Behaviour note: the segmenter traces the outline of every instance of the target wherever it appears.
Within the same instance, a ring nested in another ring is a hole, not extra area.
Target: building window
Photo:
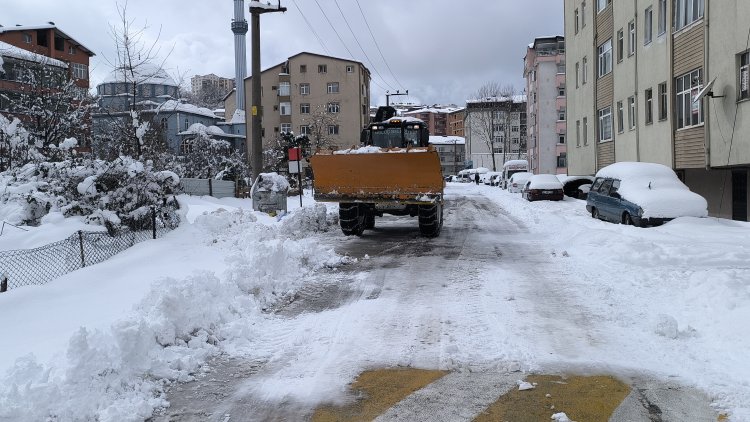
[[[279,105],[279,111],[281,116],[291,115],[291,103],[289,102],[281,102]]]
[[[339,113],[340,111],[340,104],[337,102],[327,103],[327,111],[330,113]]]
[[[300,134],[303,135],[310,135],[311,131],[310,130],[310,126],[308,125],[301,125],[300,128]]]
[[[651,88],[645,90],[645,124],[651,124],[653,121],[653,92]]]
[[[319,64],[321,65],[318,65],[318,73],[327,73],[327,65],[323,64]]]
[[[300,95],[309,95],[310,93],[310,84],[306,83],[304,83],[299,85]]]
[[[676,125],[678,129],[702,124],[704,120],[703,118],[702,101],[693,101],[702,87],[702,69],[698,69],[676,78],[676,102],[675,107],[677,120]]]
[[[636,97],[632,96],[628,98],[629,117],[628,115],[629,129],[631,130],[635,128],[637,120],[636,119],[636,109],[635,98]]]
[[[310,112],[310,104],[308,103],[301,103],[300,106],[300,114],[309,114]]]
[[[600,12],[604,10],[611,2],[611,0],[597,0],[597,12]]]
[[[631,55],[635,54],[636,36],[636,30],[635,21],[630,21],[628,25],[628,32],[629,36],[628,45],[628,55],[631,56]]]
[[[675,31],[678,31],[703,17],[704,13],[704,0],[674,0],[674,27]]]
[[[664,82],[659,84],[658,88],[659,100],[659,120],[666,120],[668,111],[667,104],[667,84],[668,83]]]
[[[650,44],[652,40],[653,22],[653,9],[651,5],[644,11],[644,45]]]
[[[307,66],[305,64],[301,64],[299,68],[299,72],[302,73],[306,73],[307,71]]]
[[[337,82],[331,82],[327,84],[327,93],[330,94],[339,93],[339,83]]]
[[[574,34],[577,34],[579,31],[579,12],[577,8],[574,11]]]
[[[565,119],[565,109],[562,109],[558,111],[558,121],[564,121]]]
[[[328,134],[331,135],[338,135],[339,133],[339,125],[328,125]]]
[[[346,68],[346,72],[349,73],[353,73],[354,71],[354,66],[352,65],[347,65]]]
[[[622,28],[617,32],[617,59],[618,63],[622,61],[623,60],[624,44],[624,32]]]
[[[580,67],[578,62],[576,62],[575,67],[575,76],[576,88],[580,87],[579,86],[579,67]]]
[[[624,117],[623,102],[618,100],[617,105],[617,127],[618,133],[622,133],[624,130]]]
[[[583,120],[583,144],[585,147],[588,143],[587,121],[587,117],[584,117]]]
[[[586,84],[587,80],[587,57],[584,57],[582,61],[582,84]]]
[[[583,28],[586,26],[586,22],[585,18],[586,14],[586,3],[584,0],[581,4],[581,28]]]
[[[660,36],[666,32],[666,0],[658,0],[658,23],[657,34]]]
[[[281,123],[280,128],[281,132],[284,133],[290,133],[292,132],[292,128],[290,123]]]
[[[558,88],[558,97],[564,97],[565,95],[565,87],[563,86],[559,87]]]
[[[88,80],[88,66],[83,64],[75,63],[71,63],[71,71],[73,79],[81,79]]]
[[[580,120],[576,121],[576,146],[579,147],[580,145],[580,130],[581,132]]]
[[[184,129],[182,130],[186,130],[185,131],[189,129],[189,122],[187,118],[184,121]]]
[[[565,74],[566,72],[566,70],[565,63],[559,63],[557,66],[557,74]]]
[[[750,65],[750,52],[745,52],[740,54],[739,63],[739,84],[738,82],[739,90],[739,98],[742,99],[750,98],[750,77],[749,73]]]
[[[611,111],[611,107],[606,107],[598,111],[599,129],[599,142],[608,141],[612,139],[612,128]]]
[[[598,76],[601,77],[605,75],[610,73],[612,69],[612,42],[611,38],[610,38],[598,47]]]
[[[68,53],[71,55],[75,55],[76,53],[76,48],[72,46],[70,46],[68,50]]]
[[[26,43],[32,43],[32,38],[31,34],[25,33],[23,33],[23,41]]]
[[[564,134],[559,134],[558,137],[558,143],[561,144],[565,144],[566,140],[566,135]]]
[[[567,161],[566,152],[561,152],[559,156],[557,158],[557,167],[566,167],[567,163]]]
[[[290,94],[290,86],[291,86],[290,82],[280,82],[278,87],[278,91],[277,91],[279,96],[289,96]]]

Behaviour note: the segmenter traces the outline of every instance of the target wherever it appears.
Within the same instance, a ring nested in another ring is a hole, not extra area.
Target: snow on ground
[[[43,420],[53,413],[61,420],[137,421],[148,417],[155,408],[166,405],[163,389],[169,382],[189,380],[211,356],[221,353],[248,353],[259,346],[255,342],[282,333],[306,342],[313,333],[295,331],[296,320],[283,320],[261,313],[262,309],[294,291],[318,270],[340,266],[351,260],[334,253],[327,231],[337,231],[335,208],[314,203],[308,194],[301,210],[297,198],[289,198],[289,214],[281,217],[251,212],[249,200],[181,197],[187,222],[163,238],[138,244],[106,262],[71,273],[47,285],[16,289],[0,295],[0,320],[5,321],[0,351],[0,420]],[[531,203],[495,187],[450,183],[448,195],[485,195],[529,228],[529,241],[544,245],[538,252],[555,258],[598,326],[596,345],[587,349],[585,341],[570,338],[570,346],[579,348],[575,358],[551,354],[548,344],[525,344],[503,354],[529,356],[528,367],[541,368],[561,364],[599,366],[616,372],[618,368],[638,368],[696,386],[711,394],[717,406],[730,412],[732,421],[750,421],[750,359],[746,322],[750,320],[750,224],[710,218],[681,218],[661,227],[644,229],[596,221],[589,217],[581,200]],[[9,249],[9,244],[37,247],[46,236],[55,241],[65,230],[76,231],[79,223],[51,217],[48,225],[15,235],[13,243],[0,236],[0,248]],[[353,323],[318,328],[332,332],[378,321],[356,321],[363,315],[378,315],[372,310],[360,313],[367,306],[395,310],[400,304],[371,300],[341,311]],[[307,386],[305,391],[320,390],[312,399],[320,400],[338,387]],[[454,314],[454,326],[471,326],[473,315]],[[330,345],[322,345],[310,355],[320,359],[336,359],[324,353]],[[481,333],[466,333],[454,340],[472,344]],[[329,318],[305,313],[298,318],[329,323]],[[409,353],[409,347],[394,345],[394,353]],[[429,296],[412,306],[432,306]],[[453,312],[462,308],[460,302],[450,305]],[[533,306],[518,297],[519,306]],[[336,350],[341,355],[358,350]],[[503,346],[512,347],[514,342],[504,340]],[[460,265],[471,271],[470,261]],[[512,340],[524,340],[520,332]],[[518,318],[533,318],[532,312]]]

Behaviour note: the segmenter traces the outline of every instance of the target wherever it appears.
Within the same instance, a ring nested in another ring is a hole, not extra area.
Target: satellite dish
[[[703,97],[707,96],[713,98],[713,93],[711,90],[715,82],[716,78],[714,78],[714,79],[704,86],[693,100],[693,104],[703,99]]]

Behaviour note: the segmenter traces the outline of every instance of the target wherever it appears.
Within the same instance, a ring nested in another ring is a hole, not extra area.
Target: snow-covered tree
[[[502,149],[503,158],[502,162],[506,162],[506,156],[509,150],[511,118],[515,89],[512,85],[502,86],[496,82],[487,82],[479,88],[474,95],[475,99],[471,101],[467,109],[467,119],[470,119],[470,137],[476,137],[487,146],[491,155],[493,171],[497,170],[495,155],[498,148]]]
[[[216,139],[216,133],[212,133],[212,128],[221,131],[212,126],[208,128],[201,124],[194,124],[187,130],[195,134],[184,141],[182,154],[173,162],[174,169],[181,177],[212,178],[235,181],[245,179],[249,174],[249,167],[241,152],[235,151],[227,140]]]

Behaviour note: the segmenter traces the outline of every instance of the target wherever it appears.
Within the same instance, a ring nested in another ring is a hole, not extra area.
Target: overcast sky
[[[523,89],[523,59],[527,46],[538,36],[563,35],[563,1],[559,0],[354,0],[282,0],[281,4],[288,9],[286,13],[265,14],[261,17],[262,69],[270,67],[302,51],[356,59],[369,68],[372,74],[373,105],[385,104],[385,91],[409,89],[409,96],[391,97],[392,102],[404,101],[427,104],[463,104],[486,82],[514,85],[519,92]],[[233,0],[129,0],[127,14],[136,29],[147,26],[143,38],[147,43],[157,39],[167,70],[174,75],[183,74],[188,80],[192,75],[212,73],[234,78],[234,47],[230,24],[233,14]],[[118,25],[117,0],[2,0],[0,22],[3,26],[44,24],[52,20],[62,30],[93,51],[91,77],[93,87],[111,70],[115,51],[110,25]],[[250,71],[250,38],[248,33],[248,75]],[[382,57],[368,29],[368,23],[382,53]],[[244,10],[249,23],[248,0]]]

